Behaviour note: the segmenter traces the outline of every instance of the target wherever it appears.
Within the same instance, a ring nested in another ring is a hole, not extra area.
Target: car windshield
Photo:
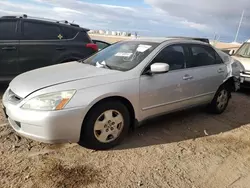
[[[250,43],[244,43],[240,48],[235,54],[236,56],[247,57],[245,58],[250,58]]]
[[[122,71],[127,71],[132,69],[135,67],[151,53],[155,47],[159,44],[157,43],[148,42],[136,41],[124,41],[112,45],[97,53],[92,56],[84,61],[84,63],[92,65],[101,68],[107,68]]]

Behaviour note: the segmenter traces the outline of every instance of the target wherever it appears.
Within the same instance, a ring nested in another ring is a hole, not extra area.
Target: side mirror
[[[233,55],[235,52],[235,50],[230,50],[229,53],[229,55]]]
[[[169,71],[169,65],[166,63],[155,63],[151,65],[150,68],[150,72],[153,74],[164,73]]]

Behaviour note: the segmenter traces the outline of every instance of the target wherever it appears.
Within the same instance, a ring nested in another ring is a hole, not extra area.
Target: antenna
[[[245,10],[243,10],[242,13],[241,17],[238,28],[236,34],[234,41],[235,43],[237,40],[240,29],[243,19]]]

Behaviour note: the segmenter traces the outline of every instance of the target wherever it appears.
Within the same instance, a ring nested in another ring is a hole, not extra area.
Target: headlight
[[[40,110],[44,111],[49,110],[47,111],[54,110],[59,110],[63,109],[73,96],[75,94],[76,90],[70,90],[68,91],[63,91],[59,92],[51,93],[40,95],[31,99],[24,104],[21,108],[25,109]]]

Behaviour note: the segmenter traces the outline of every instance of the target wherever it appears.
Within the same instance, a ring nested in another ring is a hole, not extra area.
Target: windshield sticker
[[[115,54],[115,56],[120,57],[130,57],[133,53],[119,52]]]
[[[152,47],[153,46],[148,45],[144,45],[140,44],[137,49],[138,52],[144,52]]]

